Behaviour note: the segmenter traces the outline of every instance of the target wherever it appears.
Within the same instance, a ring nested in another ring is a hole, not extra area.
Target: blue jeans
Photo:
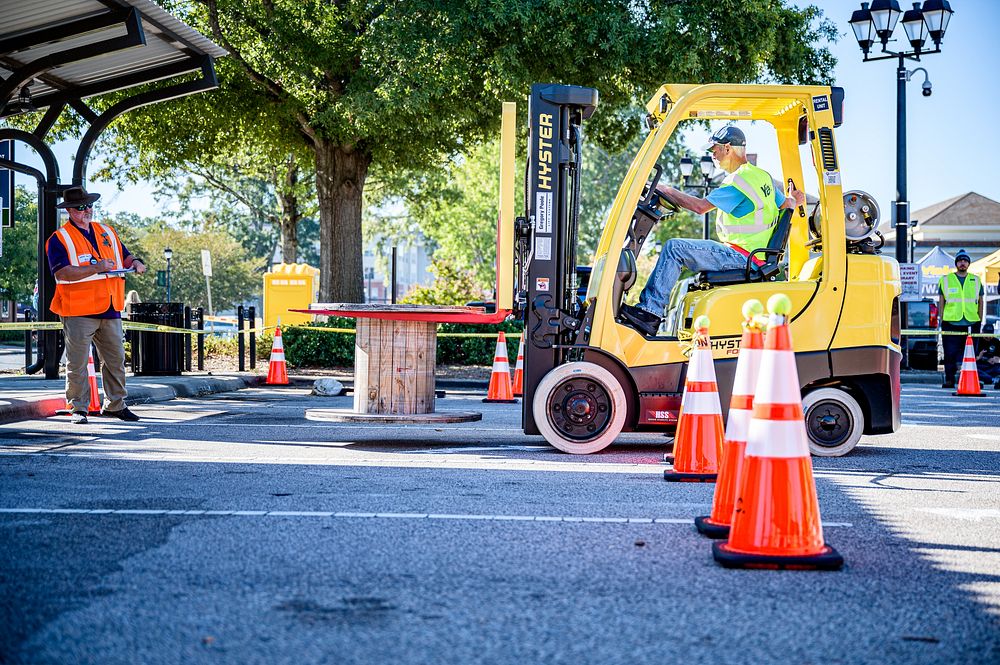
[[[661,318],[669,301],[670,294],[681,273],[682,267],[697,272],[745,268],[747,259],[737,251],[719,242],[711,240],[672,238],[665,243],[655,266],[639,298],[638,307]]]

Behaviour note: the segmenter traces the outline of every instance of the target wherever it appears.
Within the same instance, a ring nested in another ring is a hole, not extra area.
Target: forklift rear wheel
[[[572,362],[555,368],[543,377],[535,392],[532,407],[536,424],[546,441],[559,450],[573,454],[588,454],[600,451],[615,441],[624,426],[627,410],[627,400],[620,382],[607,370],[590,362]]]
[[[813,455],[825,457],[837,457],[845,455],[858,444],[864,429],[864,414],[858,402],[846,391],[835,388],[821,388],[806,394],[803,398],[803,408],[810,450]]]

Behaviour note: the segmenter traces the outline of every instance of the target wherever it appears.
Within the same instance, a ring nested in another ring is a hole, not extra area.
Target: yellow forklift
[[[573,454],[595,453],[612,444],[622,431],[671,431],[676,425],[687,365],[684,353],[694,319],[703,314],[710,316],[713,351],[724,410],[728,405],[740,335],[741,307],[749,297],[765,302],[773,293],[786,293],[793,302],[792,331],[812,453],[835,457],[849,452],[864,434],[892,433],[900,424],[899,268],[896,260],[877,251],[878,205],[864,192],[843,192],[834,131],[842,122],[843,89],[825,86],[744,85],[663,85],[647,104],[648,136],[632,163],[615,198],[590,267],[589,284],[575,265],[581,174],[583,125],[598,107],[598,92],[592,88],[538,83],[531,89],[524,215],[513,220],[512,203],[502,192],[497,286],[513,283],[513,303],[506,292],[497,294],[525,323],[523,427],[526,434],[540,434],[554,447]],[[636,259],[656,224],[678,210],[655,192],[664,170],[656,163],[671,135],[686,121],[767,121],[776,131],[782,172],[770,174],[782,182],[804,183],[800,146],[809,145],[820,199],[810,213],[784,210],[768,245],[755,252],[764,265],[749,261],[745,269],[697,274],[677,282],[659,332],[649,337],[622,322],[618,311],[625,297],[637,284]],[[507,176],[501,182],[510,183],[512,131],[508,125],[503,140]],[[513,280],[502,276],[513,261]]]

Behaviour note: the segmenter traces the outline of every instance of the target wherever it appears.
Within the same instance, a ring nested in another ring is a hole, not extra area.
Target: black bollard
[[[241,304],[237,309],[237,324],[238,328],[237,333],[238,357],[238,370],[241,372],[245,371],[245,364],[244,353],[245,349],[244,330],[244,308]]]
[[[199,307],[197,311],[198,313],[198,330],[201,331],[198,336],[198,340],[197,344],[198,348],[198,364],[197,362],[198,371],[204,371],[204,355],[205,347],[204,322],[204,307]]]
[[[190,372],[192,368],[192,346],[191,335],[185,333],[184,349],[185,357],[184,366],[186,371]],[[184,311],[184,328],[190,330],[192,322],[192,311],[189,306],[185,306]]]
[[[256,366],[256,327],[255,307],[251,305],[248,309],[248,316],[250,329],[249,338],[249,346],[250,368],[252,371]]]

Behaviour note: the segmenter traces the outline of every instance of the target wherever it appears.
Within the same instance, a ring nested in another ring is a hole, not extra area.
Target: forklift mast
[[[581,124],[593,114],[598,102],[598,91],[592,88],[553,84],[534,84],[531,89],[529,108],[529,137],[525,199],[525,216],[515,221],[517,268],[515,279],[516,311],[524,319],[524,391],[522,409],[522,423],[526,434],[538,434],[532,410],[535,388],[546,373],[566,360],[567,347],[573,344],[584,315],[576,297],[575,262],[579,210],[582,137]]]

